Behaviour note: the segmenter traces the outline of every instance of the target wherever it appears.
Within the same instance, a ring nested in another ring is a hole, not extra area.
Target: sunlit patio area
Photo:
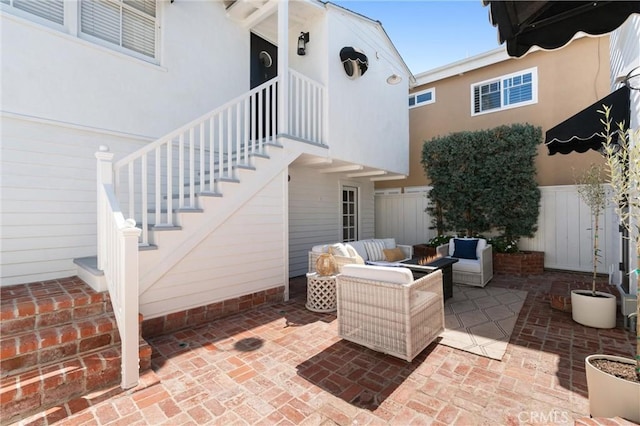
[[[138,388],[126,392],[116,387],[75,400],[24,420],[20,424],[126,425],[185,425],[189,424],[252,425],[354,425],[377,424],[404,425],[414,424],[435,425],[598,424],[632,424],[621,419],[601,420],[589,418],[584,359],[588,354],[605,353],[630,357],[634,353],[635,335],[624,329],[622,318],[618,314],[618,327],[608,330],[588,328],[573,322],[570,314],[551,308],[549,292],[553,282],[581,282],[590,279],[584,274],[546,271],[543,275],[526,277],[496,275],[487,286],[525,290],[527,295],[501,362],[433,342],[411,363],[341,340],[337,335],[337,319],[334,313],[315,313],[305,309],[306,277],[290,280],[291,300],[238,314],[201,326],[148,340],[153,349],[152,370],[144,374]]]

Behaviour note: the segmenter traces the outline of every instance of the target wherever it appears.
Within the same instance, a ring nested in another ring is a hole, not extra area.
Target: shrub
[[[492,129],[469,132],[458,132],[424,142],[422,154],[422,162],[426,175],[431,181],[432,189],[429,194],[431,204],[439,208],[439,230],[457,232],[468,235],[497,230],[507,241],[517,241],[520,237],[533,235],[536,230],[539,209],[540,193],[535,177],[534,159],[537,154],[537,146],[542,141],[542,130],[529,124],[514,124],[510,126],[500,126]]]

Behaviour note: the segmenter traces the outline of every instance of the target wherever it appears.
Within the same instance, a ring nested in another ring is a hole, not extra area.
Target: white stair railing
[[[126,389],[135,387],[139,380],[139,351],[138,254],[138,240],[142,230],[136,228],[134,219],[125,219],[120,209],[113,187],[113,169],[112,164],[113,154],[109,152],[107,147],[100,147],[100,151],[95,154],[98,162],[97,175],[98,269],[102,270],[105,277],[121,340],[121,388]]]
[[[266,144],[275,144],[277,140],[277,89],[280,79],[274,78],[205,115],[185,125],[117,162],[114,167],[117,193],[129,216],[138,220],[142,229],[141,245],[149,245],[149,224],[159,227],[173,227],[174,210],[197,208],[196,194],[211,195],[218,194],[217,182],[235,179],[234,167],[240,165],[250,166],[250,154],[264,154]]]
[[[324,87],[315,81],[294,70],[290,70],[289,87],[289,134],[300,139],[306,140],[317,143],[323,143],[324,137],[324,106],[325,98]]]
[[[321,144],[324,137],[324,123],[325,93],[322,85],[295,71],[289,70],[289,100],[285,114],[289,114],[289,129],[277,129],[277,92],[281,79],[277,77],[168,134],[117,162],[114,167],[116,191],[120,201],[130,217],[136,219],[142,228],[141,245],[149,245],[149,226],[164,227],[173,227],[174,212],[178,209],[197,209],[196,194],[218,194],[217,182],[235,179],[234,167],[240,165],[250,166],[250,155],[264,153],[265,144],[277,144],[277,135],[282,134]]]

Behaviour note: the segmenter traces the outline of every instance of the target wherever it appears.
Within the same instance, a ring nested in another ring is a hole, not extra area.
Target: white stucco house
[[[396,179],[408,174],[408,127],[407,92],[413,77],[379,22],[332,4],[318,1],[65,0],[35,2],[1,0],[2,67],[1,204],[1,286],[7,286],[79,275],[99,291],[126,281],[126,289],[111,288],[114,306],[120,297],[132,302],[146,320],[230,299],[242,300],[266,293],[287,299],[289,278],[307,273],[307,252],[313,244],[342,240],[344,234],[359,238],[374,237],[374,180]]]

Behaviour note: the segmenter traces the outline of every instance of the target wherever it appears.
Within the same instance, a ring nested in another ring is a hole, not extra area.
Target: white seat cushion
[[[464,272],[481,273],[481,265],[479,260],[463,259],[458,259],[458,262],[452,265],[453,269],[457,271]]]
[[[380,281],[398,284],[410,284],[413,280],[412,272],[408,268],[400,267],[390,267],[350,264],[346,264],[342,270],[342,275],[351,276],[376,281]]]

